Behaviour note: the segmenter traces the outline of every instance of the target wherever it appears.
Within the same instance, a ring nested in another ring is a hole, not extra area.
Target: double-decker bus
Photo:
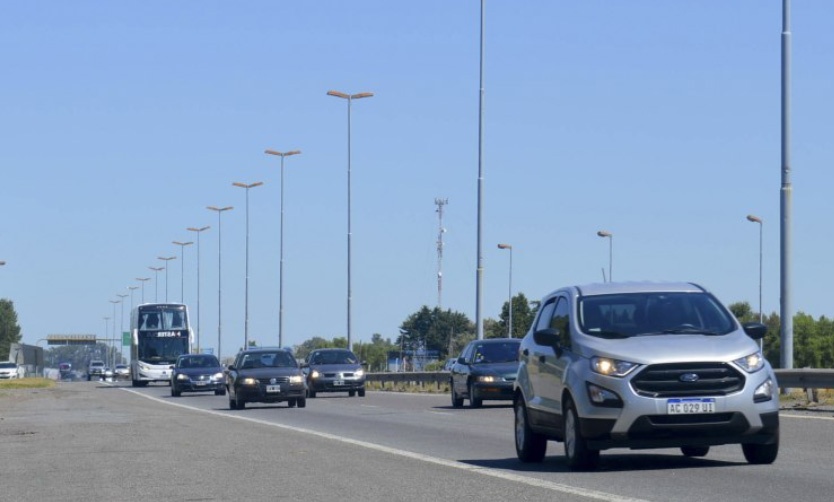
[[[192,334],[186,305],[166,303],[141,304],[131,311],[131,378],[133,387],[145,386],[150,382],[170,382],[171,369],[179,356],[190,352]]]

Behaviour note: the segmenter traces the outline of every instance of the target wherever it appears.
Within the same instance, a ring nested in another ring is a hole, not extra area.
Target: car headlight
[[[187,375],[183,374],[177,374],[176,378],[178,382],[179,381],[185,381],[189,380],[189,377]]]
[[[354,372],[354,376],[358,378],[360,378],[364,376],[365,374],[364,370],[360,368]]]
[[[491,383],[497,381],[498,379],[497,377],[490,375],[481,375],[476,377],[476,381],[486,383]]]
[[[592,357],[590,361],[592,370],[597,373],[602,375],[618,377],[623,377],[627,375],[636,368],[638,364],[626,361],[603,357]]]
[[[321,375],[317,370],[313,370],[310,375],[311,378],[315,379],[320,377]]]
[[[289,382],[293,384],[298,384],[303,383],[303,377],[300,375],[293,375],[289,377]]]
[[[213,381],[214,380],[223,380],[224,378],[224,373],[220,372],[216,373],[212,376]]]
[[[259,381],[255,378],[249,377],[242,379],[242,384],[245,385],[257,385]]]
[[[751,354],[747,356],[734,360],[733,362],[749,373],[753,373],[760,370],[764,367],[764,359],[759,351]]]

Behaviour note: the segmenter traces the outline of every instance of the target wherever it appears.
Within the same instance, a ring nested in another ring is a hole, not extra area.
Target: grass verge
[[[38,377],[27,378],[0,381],[0,390],[23,389],[51,388],[55,385],[55,381],[50,379]]]

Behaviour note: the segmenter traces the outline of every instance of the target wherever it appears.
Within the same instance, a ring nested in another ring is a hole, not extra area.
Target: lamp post
[[[200,237],[202,232],[210,228],[208,225],[203,227],[187,227],[188,231],[196,232],[197,236],[197,350],[201,353],[200,332],[200,281]]]
[[[763,220],[755,215],[747,215],[747,220],[759,224],[759,313],[760,323],[763,322],[762,297],[762,238]]]
[[[244,349],[249,348],[249,337],[248,333],[249,315],[248,303],[249,269],[249,192],[251,188],[257,187],[263,185],[263,182],[256,182],[249,184],[234,181],[231,185],[246,189],[245,226],[245,308],[244,331]]]
[[[122,335],[124,331],[124,298],[128,297],[128,294],[116,294],[120,299],[121,306],[120,309],[120,328],[119,337],[113,337],[117,339],[116,343],[119,348],[119,353],[121,353],[121,347],[123,347],[123,342]],[[117,361],[116,364],[120,362],[121,361]]]
[[[212,206],[208,206],[207,209],[217,212],[218,216],[218,336],[217,357],[222,363],[221,355],[222,339],[221,335],[222,331],[222,303],[221,299],[222,291],[221,285],[222,277],[222,261],[221,257],[222,241],[222,213],[233,209],[233,206],[220,207]]]
[[[108,322],[111,318],[106,316],[102,318],[105,322],[105,329],[104,336],[105,346],[107,347],[108,340],[109,336],[108,334],[109,332],[109,322]],[[106,347],[105,357],[103,358],[109,362],[109,358],[107,353],[107,349]],[[103,380],[104,375],[100,376]],[[115,323],[115,316],[114,318],[113,317]],[[115,307],[114,305],[114,309],[115,311]]]
[[[145,282],[151,279],[149,278],[136,278],[137,281],[140,281],[141,285],[142,293],[141,299],[141,303],[145,303],[144,294],[144,290]]]
[[[190,241],[186,242],[174,241],[172,243],[181,247],[181,303],[185,304],[184,303],[184,248],[194,243]]]
[[[116,340],[115,332],[116,310],[116,304],[122,303],[122,299],[118,300],[109,300],[113,305],[113,316],[112,331],[110,339],[111,343],[115,344],[115,338]],[[110,366],[112,369],[115,365],[115,346],[110,348],[110,356],[107,360],[111,363]]]
[[[154,282],[155,280],[155,298],[154,302],[158,304],[158,272],[166,269],[164,268],[166,267],[149,267],[149,269],[153,270],[155,273]]]
[[[609,239],[609,261],[608,282],[612,282],[612,274],[613,252],[613,234],[610,232],[601,230],[596,233],[600,237]]]
[[[484,181],[483,154],[483,137],[484,121],[483,117],[484,99],[484,49],[485,1],[481,0],[480,4],[479,83],[478,135],[478,172],[477,195],[477,219],[476,294],[476,310],[475,314],[476,336],[478,340],[484,339],[484,330],[482,317],[483,291],[483,254],[482,250],[483,206],[484,193],[483,189]]]
[[[168,261],[176,259],[175,255],[170,257],[158,257],[158,259],[166,262],[165,273],[166,271],[165,278],[165,301],[167,304],[168,300],[168,269],[171,267],[168,265]]]
[[[280,152],[268,149],[264,153],[271,155],[275,155],[281,157],[280,176],[280,254],[279,277],[279,324],[278,343],[279,347],[283,347],[283,276],[284,254],[283,236],[284,220],[284,157],[300,154],[301,150],[297,150],[286,152]]]
[[[496,246],[500,249],[504,249],[509,250],[510,254],[509,269],[509,290],[508,313],[508,337],[513,339],[513,313],[512,290],[512,255],[513,247],[509,244],[500,243]]]
[[[353,100],[371,97],[375,94],[369,92],[365,92],[353,94],[348,94],[332,90],[327,92],[327,95],[347,100],[347,189],[347,341],[348,349],[351,350],[351,328],[352,324],[351,320],[352,302],[351,275],[351,168],[351,105]]]

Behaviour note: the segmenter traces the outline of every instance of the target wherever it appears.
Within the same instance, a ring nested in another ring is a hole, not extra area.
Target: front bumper
[[[474,399],[489,400],[513,400],[513,382],[509,381],[501,381],[499,382],[474,382],[473,387]]]
[[[266,385],[260,384],[256,386],[241,386],[237,388],[235,393],[238,398],[250,402],[277,402],[286,401],[291,399],[306,398],[307,388],[302,384],[280,384],[281,388],[279,392],[266,392]]]
[[[365,388],[365,378],[349,378],[327,377],[318,377],[320,378],[310,379],[308,384],[310,389],[316,392],[340,392],[360,390]]]
[[[181,392],[195,392],[214,391],[225,390],[225,382],[213,382],[191,381],[187,381],[185,382],[177,382],[175,385],[177,390]]]

